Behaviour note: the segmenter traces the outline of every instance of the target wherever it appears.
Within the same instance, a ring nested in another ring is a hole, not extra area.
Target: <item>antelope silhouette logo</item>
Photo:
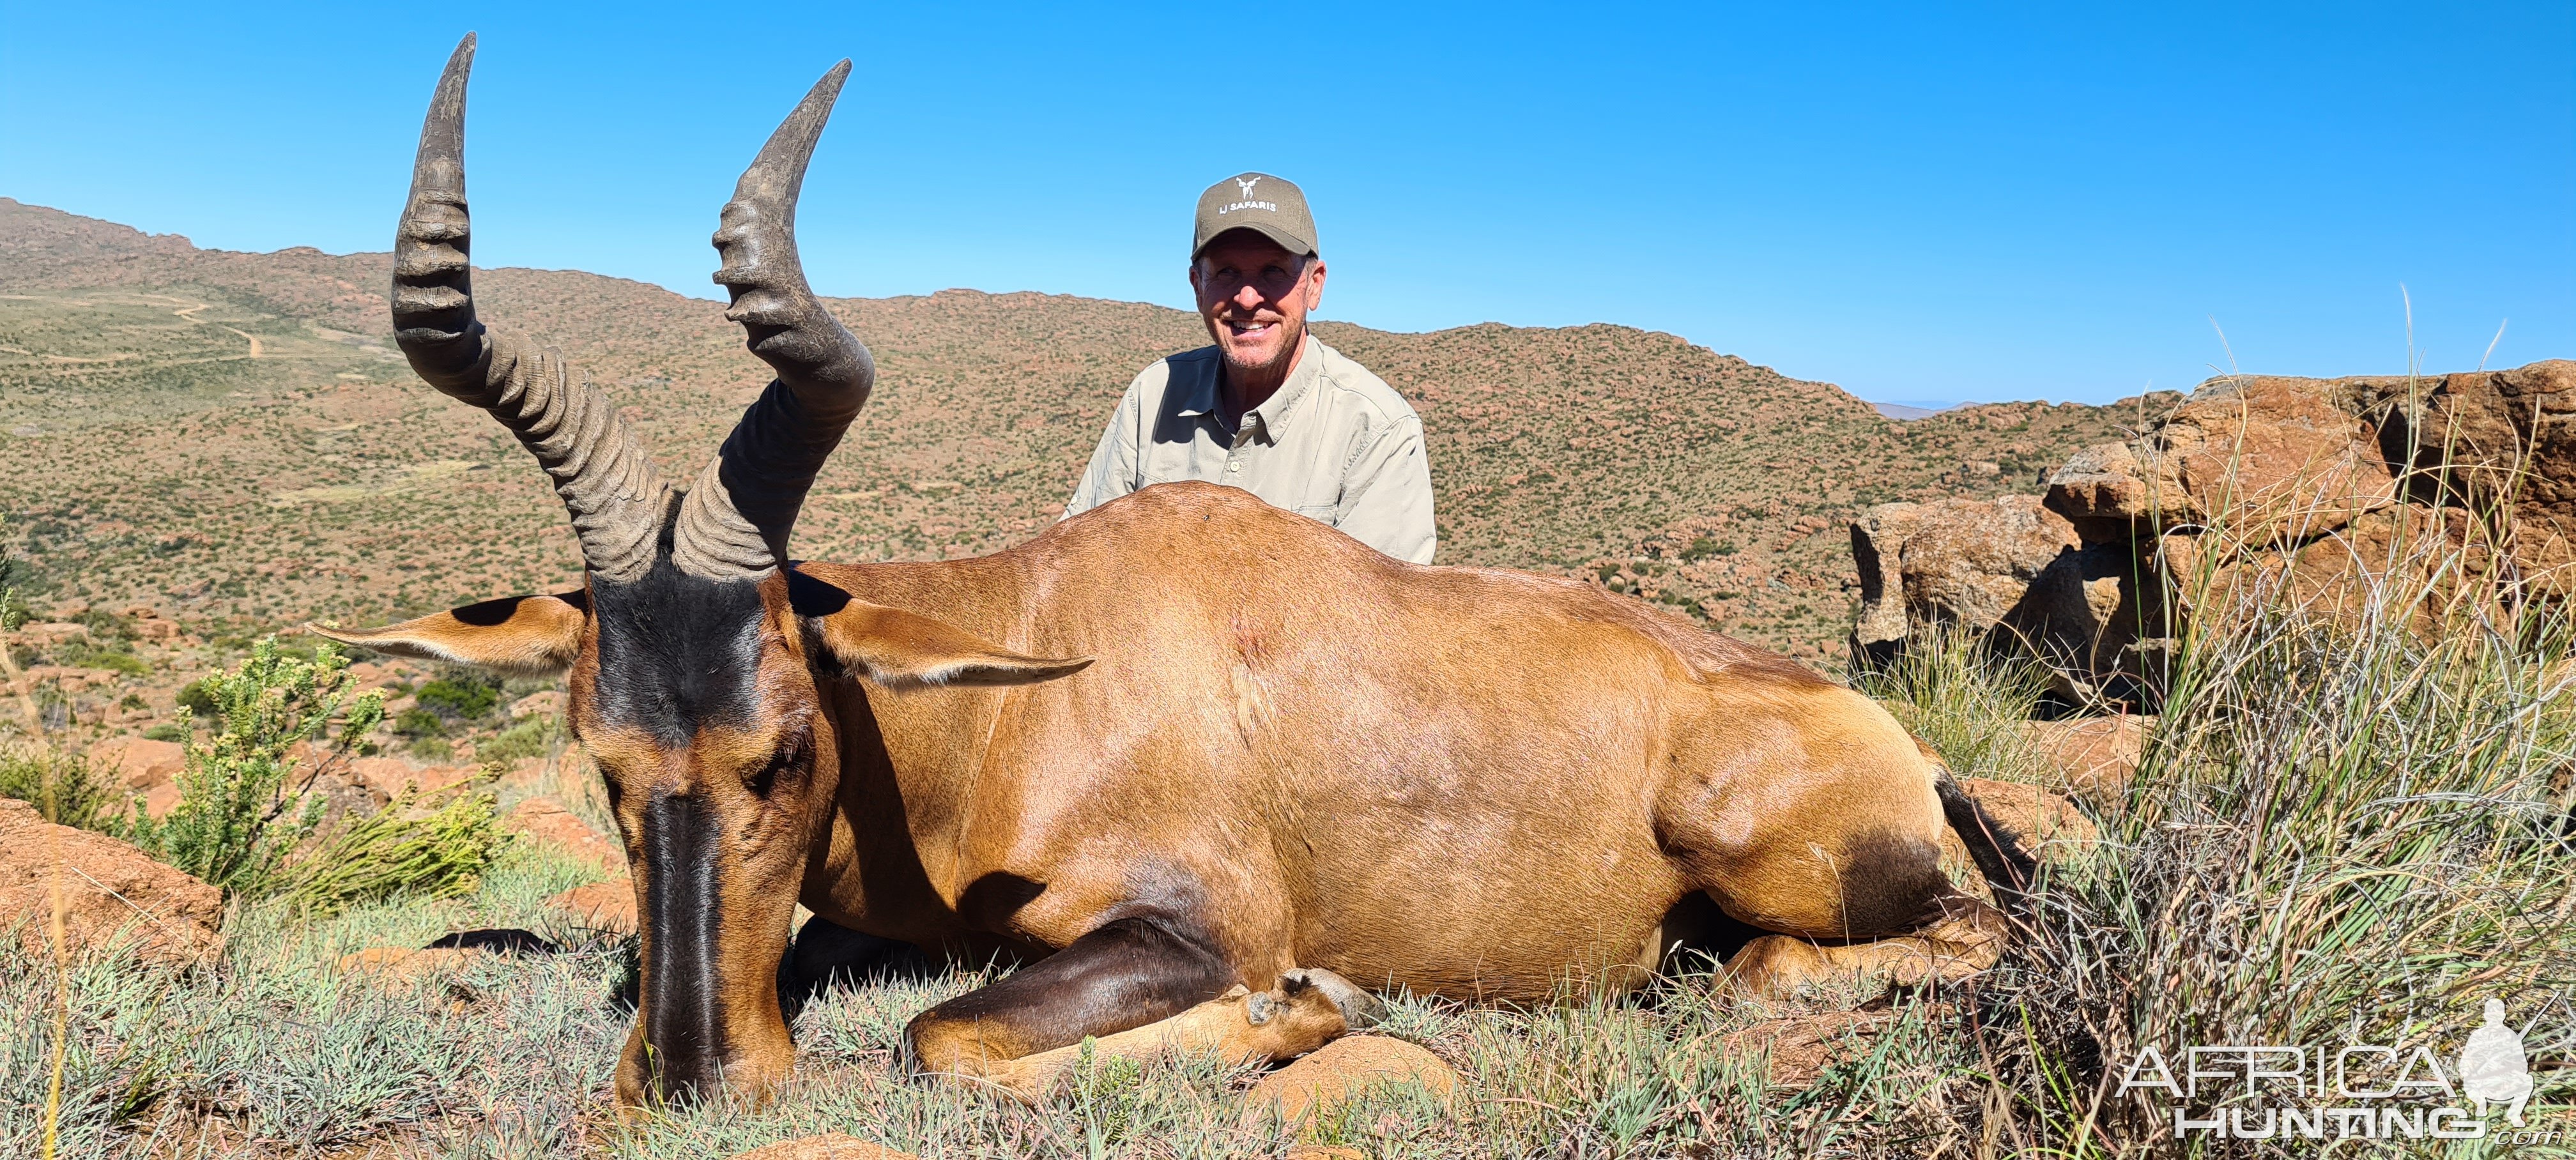
[[[1249,198],[1255,185],[1262,179],[1258,175],[1250,178],[1241,178],[1235,179],[1241,191],[1241,196]]]

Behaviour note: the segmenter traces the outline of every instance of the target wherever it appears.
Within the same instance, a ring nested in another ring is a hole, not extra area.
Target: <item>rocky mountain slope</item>
[[[215,252],[105,222],[0,199],[0,508],[30,561],[36,598],[151,607],[222,633],[264,632],[309,617],[369,620],[577,580],[577,555],[553,496],[499,427],[419,384],[390,345],[382,298],[388,255]],[[1490,324],[1412,335],[1330,321],[1317,331],[1415,401],[1429,436],[1444,562],[1512,566],[1587,577],[1815,660],[1839,653],[1858,589],[1840,527],[1870,504],[2003,493],[2085,445],[2121,438],[2151,404],[1972,407],[1900,424],[1832,385],[1797,380],[1667,335],[1608,325],[1542,330]],[[1055,517],[1118,394],[1141,365],[1205,341],[1193,316],[1155,305],[956,290],[923,297],[833,300],[832,306],[879,356],[877,395],[820,481],[798,535],[805,555],[853,561],[985,553],[1028,537]],[[578,272],[501,269],[476,273],[485,319],[544,337],[620,398],[672,475],[689,478],[764,379],[717,305],[639,283]]]

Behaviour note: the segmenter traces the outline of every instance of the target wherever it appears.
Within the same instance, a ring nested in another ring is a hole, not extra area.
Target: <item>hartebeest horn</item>
[[[673,539],[673,562],[686,572],[711,579],[759,578],[787,561],[787,539],[812,481],[868,397],[875,373],[870,353],[814,296],[801,268],[794,236],[795,209],[808,162],[851,66],[846,59],[826,73],[770,138],[741,178],[713,239],[722,261],[714,279],[732,292],[727,317],[745,327],[748,348],[772,367],[778,376],[751,406],[683,500]]]
[[[392,309],[398,342],[416,373],[438,390],[488,411],[518,437],[550,475],[571,516],[589,569],[607,578],[631,583],[651,568],[660,524],[668,505],[668,489],[609,400],[551,350],[534,349],[514,335],[488,331],[476,317],[471,296],[470,233],[462,160],[466,88],[477,39],[469,32],[451,56],[424,121],[413,182],[396,240]]]

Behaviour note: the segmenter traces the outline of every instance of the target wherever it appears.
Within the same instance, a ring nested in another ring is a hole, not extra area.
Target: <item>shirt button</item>
[[[1229,462],[1227,468],[1229,472],[1239,471],[1240,466],[1240,462]]]

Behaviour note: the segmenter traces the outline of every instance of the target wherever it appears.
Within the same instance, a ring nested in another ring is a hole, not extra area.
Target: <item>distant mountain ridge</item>
[[[577,555],[543,479],[497,426],[419,384],[390,345],[383,300],[390,255],[203,251],[185,240],[0,198],[0,510],[26,531],[40,582],[61,597],[154,602],[173,612],[272,627],[307,616],[377,617],[577,579]],[[1412,335],[1324,321],[1317,334],[1382,375],[1422,413],[1433,467],[1443,562],[1513,566],[1583,576],[1816,659],[1837,648],[1856,590],[1837,523],[1879,501],[1997,494],[2078,447],[2110,438],[2138,406],[2011,404],[1967,408],[1899,424],[1836,386],[1794,379],[1669,335],[1610,325],[1546,329],[1487,324]],[[821,559],[923,558],[990,551],[1024,539],[1054,519],[1121,389],[1149,361],[1207,341],[1195,316],[1159,306],[1052,295],[958,291],[829,303],[879,356],[878,392],[821,479],[798,531],[799,552]],[[766,376],[718,305],[642,283],[574,271],[476,270],[481,317],[552,343],[619,399],[667,470],[689,478]]]

